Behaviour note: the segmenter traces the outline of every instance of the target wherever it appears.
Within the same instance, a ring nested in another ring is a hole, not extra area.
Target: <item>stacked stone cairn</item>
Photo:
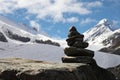
[[[69,47],[66,47],[64,50],[65,55],[68,55],[64,57],[62,57],[62,62],[65,63],[79,63],[92,64],[96,63],[94,59],[93,60],[94,55],[94,51],[92,51],[84,48],[87,48],[89,44],[88,43],[84,41],[84,35],[80,34],[74,26],[72,26],[69,31],[68,38],[67,40],[66,38],[67,43]]]

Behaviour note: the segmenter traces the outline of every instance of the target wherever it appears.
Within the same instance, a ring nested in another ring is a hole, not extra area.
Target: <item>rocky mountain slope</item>
[[[120,52],[119,53],[120,49],[119,51],[120,43],[119,45],[120,39],[120,29],[115,26],[112,21],[110,21],[106,19],[102,19],[99,23],[92,28],[85,32],[84,35],[86,35],[85,38],[85,40],[91,44],[92,45],[102,45],[102,49],[100,51],[112,53],[117,54],[119,54]]]
[[[85,40],[91,44],[104,44],[101,42],[105,39],[116,30],[118,29],[116,28],[114,28],[114,26],[112,22],[106,19],[102,19],[102,20],[98,22],[99,23],[84,33],[85,37]]]
[[[37,34],[39,33],[32,28],[30,28],[26,26],[18,24],[5,18],[1,16],[0,17],[0,41],[5,42],[12,42],[10,41],[15,42],[26,42],[24,43],[28,42],[26,43],[30,42],[32,43],[36,42],[34,43],[48,44],[58,46],[60,46],[60,44],[56,42],[56,41],[51,38],[48,37],[41,34]]]

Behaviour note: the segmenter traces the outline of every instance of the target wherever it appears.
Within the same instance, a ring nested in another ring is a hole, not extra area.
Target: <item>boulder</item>
[[[108,71],[99,67],[95,67],[87,64],[79,63],[50,63],[41,61],[37,61],[24,59],[16,58],[12,58],[14,59],[0,59],[0,80],[115,80],[115,78],[113,74]]]

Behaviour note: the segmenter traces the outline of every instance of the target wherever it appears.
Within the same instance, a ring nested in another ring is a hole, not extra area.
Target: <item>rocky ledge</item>
[[[15,58],[11,58],[7,59],[0,59],[0,80],[115,80],[113,74],[112,74],[106,70],[99,67],[93,67],[87,64],[77,63],[50,63],[41,61],[37,61],[25,59]]]

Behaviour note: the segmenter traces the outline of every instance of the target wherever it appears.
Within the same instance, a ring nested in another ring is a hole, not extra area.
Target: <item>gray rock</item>
[[[111,53],[114,54],[120,55],[120,48],[119,48],[115,50]]]
[[[94,63],[95,60],[93,58],[86,56],[80,56],[76,57],[62,57],[62,62],[65,63],[81,63],[90,64]]]
[[[49,63],[41,61],[28,60],[24,59],[16,58],[12,58],[14,59],[1,59],[0,62],[0,80],[115,80],[115,78],[113,74],[106,70],[96,66],[86,65],[88,64],[76,63]]]
[[[68,38],[69,39],[66,39],[68,46],[71,46],[79,48],[84,48],[88,47],[88,43],[87,43],[83,41],[84,35],[80,34],[74,26],[72,26],[69,31]]]
[[[68,47],[64,49],[64,53],[68,56],[85,56],[94,57],[94,51],[93,51],[86,49],[82,49],[74,47]]]
[[[87,42],[83,42],[77,41],[73,44],[73,47],[85,49],[83,48],[87,48],[89,44]]]
[[[72,26],[69,31],[68,37],[77,36],[81,36],[81,38],[84,38],[84,35],[80,34],[74,26]]]
[[[4,35],[2,35],[4,34],[0,32],[0,41],[4,42],[8,42],[8,41]]]
[[[70,37],[67,39],[66,39],[68,46],[72,46],[76,41],[78,41],[82,43],[83,42],[83,38],[82,38],[78,35],[79,36],[74,36]]]

